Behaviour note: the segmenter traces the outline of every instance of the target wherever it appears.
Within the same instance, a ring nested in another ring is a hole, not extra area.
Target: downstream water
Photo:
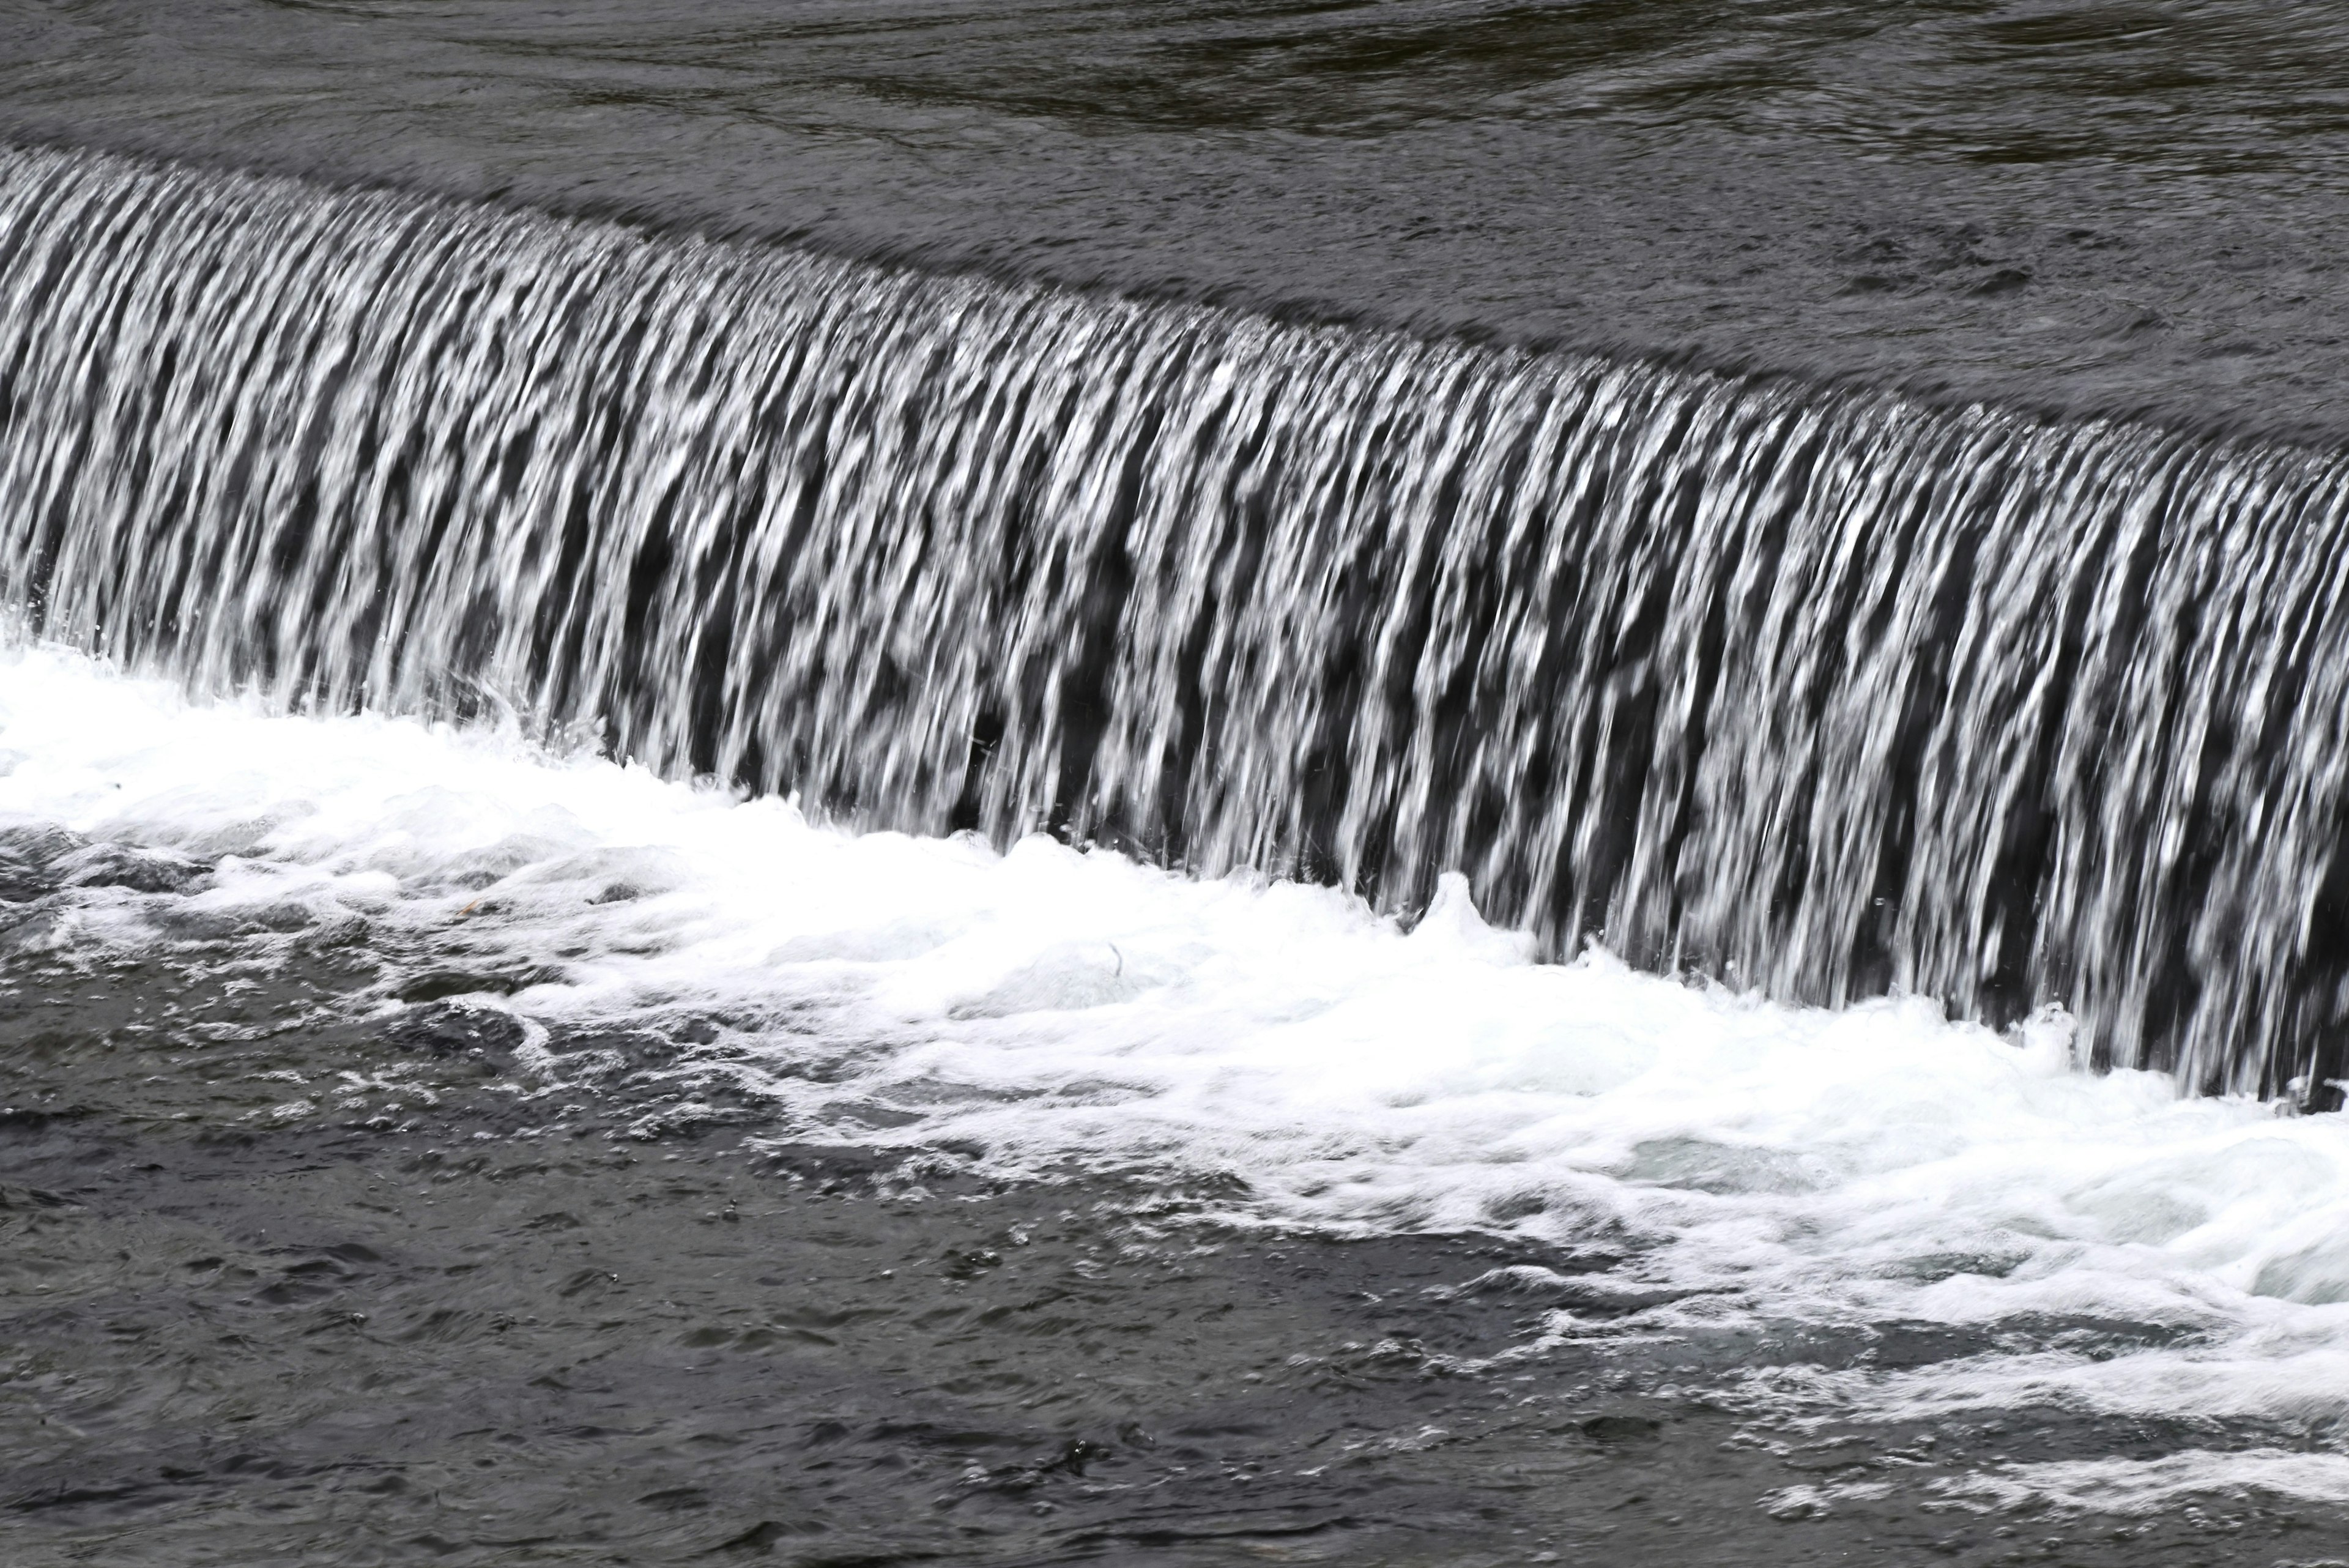
[[[0,162],[0,1478],[25,1561],[1397,1562],[2317,1562],[2348,1520],[2348,886],[2338,856],[2349,767],[2349,486],[2317,278],[2335,139],[2326,83],[2282,65],[2272,12],[1701,7],[1671,26],[1635,8],[846,7],[794,16],[222,5],[201,36],[107,5],[25,7]],[[2007,217],[1857,240],[1826,292],[1795,188],[1855,214],[1918,185]],[[1593,230],[1588,204],[1745,158],[1764,171],[1736,200]],[[1306,199],[1301,148],[1381,172],[1311,244],[1268,213]],[[2222,265],[2268,212],[2304,248]],[[976,177],[940,141],[1019,130]],[[1518,164],[1577,176],[1544,192],[1490,182]],[[1423,234],[1447,189],[1494,204]]]

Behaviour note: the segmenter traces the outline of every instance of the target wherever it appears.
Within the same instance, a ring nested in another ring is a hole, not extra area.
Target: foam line
[[[1483,922],[1454,878],[1415,929],[1331,889],[1238,877],[1202,881],[1034,837],[1000,855],[978,839],[854,834],[810,823],[791,803],[679,784],[587,754],[555,755],[515,735],[378,717],[289,718],[249,703],[202,703],[64,651],[36,649],[0,664],[0,813],[217,860],[213,876],[184,894],[92,893],[38,940],[148,944],[191,929],[283,931],[341,923],[396,958],[429,943],[554,972],[502,1003],[560,1030],[715,1020],[698,1062],[780,1101],[795,1136],[932,1148],[951,1140],[1009,1172],[1140,1164],[1240,1178],[1246,1216],[1370,1231],[1477,1228],[1613,1249],[1629,1261],[1578,1296],[1531,1273],[1475,1286],[1551,1293],[1551,1337],[1707,1334],[1735,1325],[1933,1324],[1982,1334],[1977,1351],[1907,1371],[1757,1372],[1752,1394],[1775,1407],[1913,1417],[2038,1404],[2106,1412],[2309,1419],[2349,1398],[2349,1118],[2180,1094],[2164,1075],[2080,1071],[2066,1021],[2052,1013],[2002,1036],[1914,997],[1809,1010],[1632,971],[1600,951],[1563,966],[1530,962],[1528,940]],[[1999,1334],[2041,1322],[2133,1325],[2133,1350],[2000,1349]]]

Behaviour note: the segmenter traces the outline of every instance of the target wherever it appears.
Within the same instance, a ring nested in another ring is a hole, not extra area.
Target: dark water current
[[[601,0],[556,7],[517,0],[9,1],[0,13],[0,125],[79,143],[644,218],[664,227],[809,239],[829,249],[1505,337],[1661,352],[2102,414],[2149,407],[2185,422],[2337,432],[2349,366],[2333,304],[2349,241],[2349,114],[2336,62],[2349,27],[2337,5],[2253,0],[1696,1],[1689,4],[1280,0]]]
[[[1994,1025],[2064,1003],[2095,1063],[2327,1111],[2349,1034],[2348,475],[2339,258],[2349,252],[2349,25],[2336,6],[2240,4],[592,4],[9,0],[0,5],[0,593],[27,630],[215,695],[249,687],[288,709],[492,716],[808,804],[855,826],[1092,840],[1210,876],[1236,867],[1339,883],[1407,915],[1455,867],[1494,921],[1806,1003],[1918,991]],[[1137,1166],[1011,1181],[965,1150],[816,1147],[696,1054],[738,1023],[685,1003],[541,1042],[492,999],[538,983],[497,954],[191,914],[219,860],[8,824],[0,877],[0,1558],[11,1563],[602,1562],[2332,1563],[2349,1516],[2253,1490],[2151,1513],[1965,1505],[1942,1481],[2044,1462],[2337,1451],[2337,1424],[2031,1406],[1906,1427],[1754,1403],[1756,1369],[1865,1374],[1977,1358],[2124,1358],[2176,1336],[2124,1314],[1543,1338],[1551,1311],[1639,1311],[1584,1281],[1638,1272],[1630,1241],[1262,1231],[1238,1189]],[[68,943],[94,899],[160,909],[137,943]],[[276,1118],[274,1100],[328,1071],[359,1084],[328,1114]]]

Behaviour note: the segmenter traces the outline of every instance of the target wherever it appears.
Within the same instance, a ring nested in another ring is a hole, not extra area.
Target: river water
[[[2349,575],[2330,298],[2343,140],[2315,7],[892,5],[658,7],[13,5],[0,175],[0,1395],[12,1562],[1431,1563],[2326,1563],[2349,1519],[2349,1124],[2343,1121]]]

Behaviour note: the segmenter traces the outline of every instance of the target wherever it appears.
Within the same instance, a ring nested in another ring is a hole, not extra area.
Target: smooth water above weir
[[[2349,890],[2336,887],[2349,676],[2342,460],[2116,424],[2044,425],[2002,414],[899,271],[503,212],[47,151],[0,155],[0,583],[35,631],[213,690],[256,683],[290,704],[463,713],[504,707],[551,731],[595,724],[612,752],[802,797],[859,825],[1102,840],[1208,874],[1241,867],[1337,881],[1408,909],[1457,867],[1493,921],[1531,927],[1557,955],[1596,938],[1642,965],[1702,970],[1786,999],[1836,1002],[1904,987],[1996,1022],[2060,1000],[2106,1063],[2178,1067],[2190,1085],[2330,1097],[2349,974]]]

